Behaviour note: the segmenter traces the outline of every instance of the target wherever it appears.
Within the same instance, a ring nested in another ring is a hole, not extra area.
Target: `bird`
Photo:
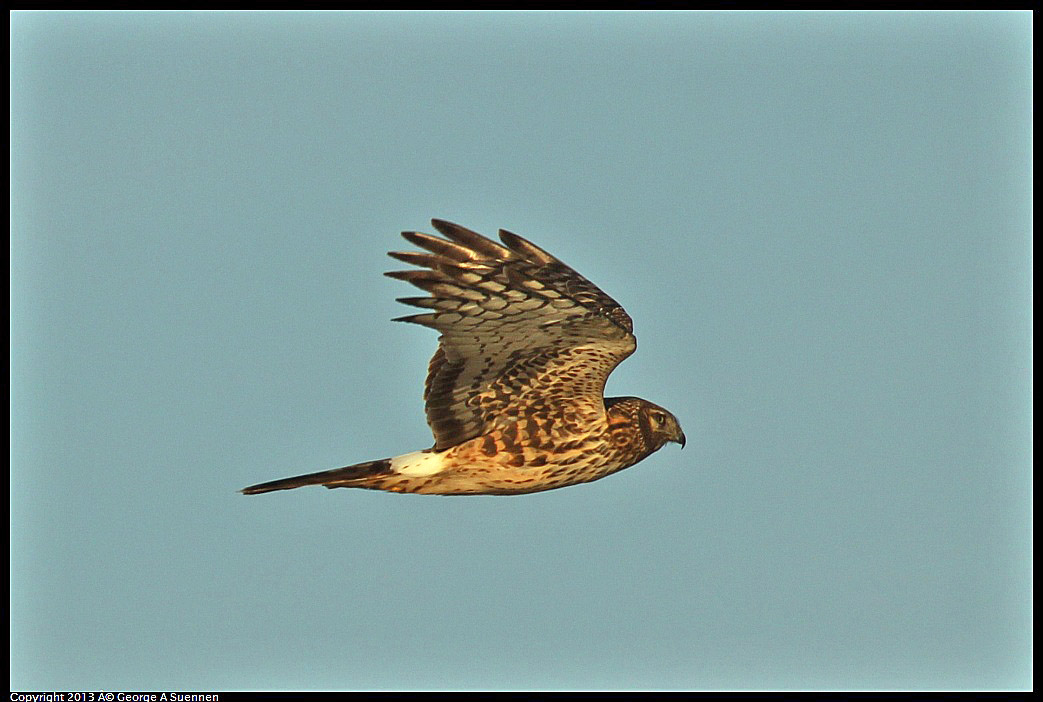
[[[500,243],[451,222],[433,218],[432,225],[442,236],[407,230],[401,236],[424,251],[390,252],[388,256],[418,268],[384,274],[422,289],[428,296],[398,298],[399,302],[428,311],[394,319],[438,330],[439,345],[429,363],[423,393],[426,418],[435,439],[432,447],[393,457],[257,484],[240,491],[250,495],[313,485],[439,495],[514,495],[544,491],[597,480],[633,466],[672,441],[684,447],[686,438],[676,417],[663,407],[636,397],[603,397],[609,374],[637,348],[631,318],[617,302],[569,266],[519,235],[499,229]]]

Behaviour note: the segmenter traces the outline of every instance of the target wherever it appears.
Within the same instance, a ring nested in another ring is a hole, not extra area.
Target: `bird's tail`
[[[254,485],[240,490],[244,494],[257,494],[312,485],[323,485],[328,488],[345,487],[377,487],[372,483],[391,472],[391,459],[381,459],[340,468],[282,479]]]

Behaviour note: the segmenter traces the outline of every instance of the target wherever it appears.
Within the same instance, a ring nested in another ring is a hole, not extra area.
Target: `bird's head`
[[[655,404],[639,398],[631,397],[618,397],[605,399],[610,427],[618,421],[637,425],[649,452],[657,451],[668,442],[675,442],[684,447],[686,439],[677,419],[671,412]]]
[[[646,437],[651,437],[650,443],[657,450],[668,442],[676,442],[683,448],[686,441],[685,436],[676,417],[667,410],[647,401],[643,401],[639,417],[642,427],[642,431]]]

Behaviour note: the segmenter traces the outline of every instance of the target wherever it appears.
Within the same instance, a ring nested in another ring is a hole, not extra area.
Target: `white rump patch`
[[[417,451],[392,458],[390,464],[392,470],[399,474],[411,477],[423,477],[433,475],[443,470],[443,461],[444,455],[428,451]]]

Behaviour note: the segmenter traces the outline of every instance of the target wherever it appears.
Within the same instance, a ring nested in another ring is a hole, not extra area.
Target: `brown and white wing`
[[[605,382],[612,370],[637,347],[631,319],[615,301],[574,270],[521,237],[500,229],[502,245],[460,226],[437,219],[431,223],[445,238],[417,232],[403,232],[404,237],[427,252],[392,252],[388,255],[424,269],[390,272],[385,275],[410,282],[429,293],[428,297],[398,298],[402,302],[431,311],[396,319],[435,328],[441,333],[439,347],[430,362],[424,392],[426,415],[438,449],[444,449],[532,415],[569,424],[598,418],[604,413],[603,394]]]

